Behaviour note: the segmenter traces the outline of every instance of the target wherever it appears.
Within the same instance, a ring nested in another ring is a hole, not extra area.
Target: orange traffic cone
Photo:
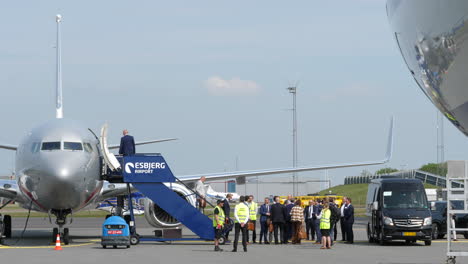
[[[61,235],[57,234],[56,241],[56,245],[54,249],[55,250],[62,250],[60,239],[60,236]]]

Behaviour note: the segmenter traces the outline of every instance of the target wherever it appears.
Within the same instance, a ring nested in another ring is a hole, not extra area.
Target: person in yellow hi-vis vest
[[[242,231],[242,241],[243,247],[245,252],[247,252],[247,224],[249,220],[249,217],[250,213],[249,208],[246,202],[245,201],[245,196],[240,196],[239,202],[235,207],[234,211],[235,223],[235,239],[233,244],[233,248],[232,252],[237,252],[237,249],[240,232]]]
[[[320,218],[320,230],[322,237],[322,247],[319,249],[331,249],[331,240],[330,236],[331,220],[331,211],[330,211],[328,202],[324,203],[323,208],[318,218]]]
[[[215,251],[223,251],[219,246],[219,238],[221,237],[223,228],[225,223],[225,214],[223,208],[224,201],[222,200],[217,200],[217,205],[214,210],[213,215],[213,224],[215,235],[214,243],[215,245]]]
[[[248,198],[248,203],[250,212],[249,217],[250,215],[250,222],[252,222],[254,227],[254,228],[252,231],[252,241],[255,245],[256,241],[256,222],[258,210],[258,204],[254,201],[254,197],[253,195],[249,195]],[[247,241],[249,244],[250,240],[249,229],[248,231],[247,229]]]

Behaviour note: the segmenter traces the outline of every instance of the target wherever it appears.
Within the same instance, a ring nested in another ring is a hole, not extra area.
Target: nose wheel
[[[59,232],[59,228],[53,228],[52,243],[55,244],[56,242],[56,238],[59,233],[60,235],[60,240],[64,245],[68,245],[70,243],[69,228],[63,228],[63,232]]]

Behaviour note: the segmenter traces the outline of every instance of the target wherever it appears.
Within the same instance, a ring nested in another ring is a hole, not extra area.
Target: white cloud
[[[242,80],[236,77],[229,80],[225,80],[218,76],[213,76],[204,81],[204,86],[210,94],[218,96],[243,95],[255,95],[259,93],[261,89],[260,85],[253,81],[249,80]]]

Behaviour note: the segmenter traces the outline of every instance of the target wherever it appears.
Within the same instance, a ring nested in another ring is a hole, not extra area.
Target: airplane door
[[[109,150],[107,146],[107,133],[108,127],[107,123],[102,126],[101,130],[100,141],[101,153],[102,153],[105,164],[113,171],[114,171],[121,168],[120,162],[117,159]]]

